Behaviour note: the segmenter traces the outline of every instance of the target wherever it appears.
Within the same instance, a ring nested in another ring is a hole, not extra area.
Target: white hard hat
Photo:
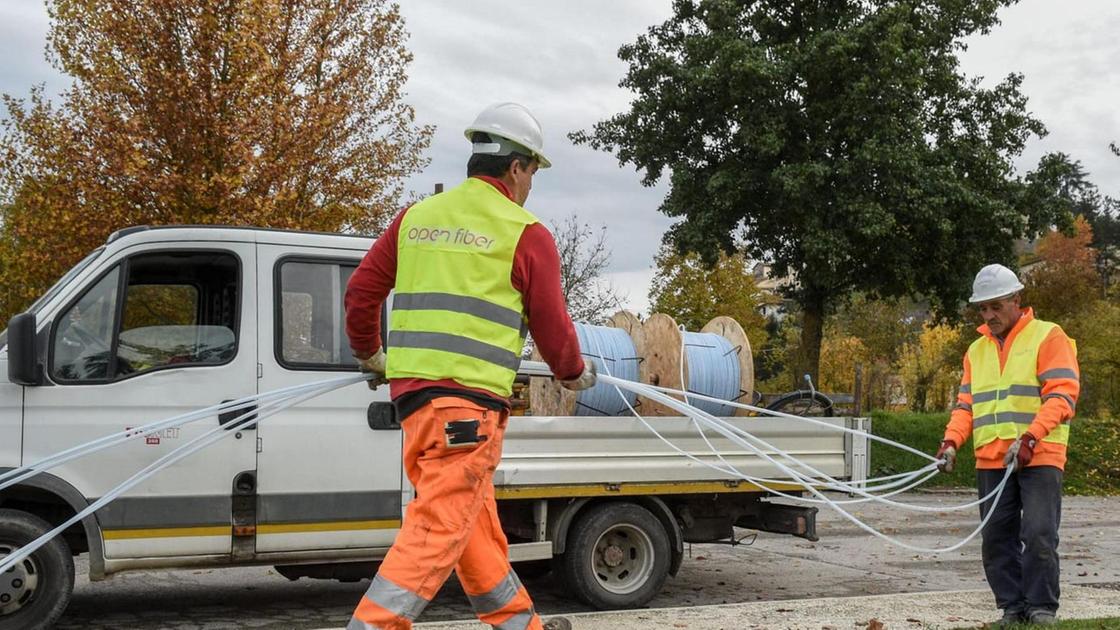
[[[981,269],[976,276],[973,285],[973,293],[969,300],[973,304],[991,300],[1008,297],[1022,290],[1024,286],[1019,280],[1014,272],[1001,264],[990,264]]]
[[[473,144],[473,154],[508,155],[514,151],[531,155],[539,161],[539,168],[548,168],[552,164],[543,154],[543,136],[540,124],[527,108],[512,101],[490,105],[480,112],[473,123],[465,129],[464,135],[470,141],[474,132],[482,132],[491,136],[494,142],[481,142]]]

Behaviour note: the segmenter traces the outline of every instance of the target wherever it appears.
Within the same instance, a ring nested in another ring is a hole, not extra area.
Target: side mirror
[[[28,386],[37,386],[43,384],[43,372],[39,360],[37,344],[36,317],[35,313],[23,313],[13,317],[10,321],[8,328],[8,378],[13,383]]]

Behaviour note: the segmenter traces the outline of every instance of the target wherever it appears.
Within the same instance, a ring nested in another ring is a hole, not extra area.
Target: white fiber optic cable
[[[922,553],[944,553],[956,550],[968,543],[983,530],[994,513],[995,509],[989,509],[976,529],[956,544],[942,548],[931,548],[912,545],[887,535],[875,529],[848,512],[833,500],[828,498],[812,484],[802,483],[803,487],[820,499],[842,516],[861,529],[881,539],[901,547]],[[605,382],[626,389],[633,387],[640,395],[645,395],[658,402],[687,415],[702,417],[706,414],[688,406],[667,395],[648,389],[641,385],[628,382],[607,375],[603,378]],[[792,477],[797,478],[804,476],[759,450],[758,455]],[[1008,468],[1002,480],[995,491],[993,506],[998,504],[1013,469]],[[722,434],[717,424],[713,423],[713,428]],[[729,431],[725,436],[734,441]]]
[[[869,482],[883,482],[889,477],[860,481],[860,488],[867,493],[873,493],[900,487],[902,488],[890,493],[847,500],[836,501],[842,504],[856,504],[894,496],[920,485],[935,475],[936,471],[930,472],[937,464],[932,464],[922,469],[890,477],[898,477],[897,481],[880,485],[869,485]],[[705,379],[700,387],[693,386],[691,373],[689,391],[684,394],[684,403],[714,415],[713,409],[723,412],[727,411],[727,406],[717,405],[702,406],[691,401],[689,394],[694,391],[709,391],[714,392],[719,388],[707,382],[711,377]],[[711,452],[726,466],[724,473],[734,476],[742,475],[735,466],[726,460],[723,455],[710,441],[702,425],[694,418],[689,419]],[[706,335],[692,338],[693,345],[705,344],[717,350],[720,358],[724,358],[733,350],[725,339],[717,335]],[[716,363],[716,357],[699,352],[689,353],[688,346],[690,339],[682,328],[681,357],[688,357],[690,370],[694,364]],[[765,489],[780,496],[808,503],[824,503],[824,501],[791,495],[784,493],[764,484],[783,484],[783,480],[778,480],[752,477],[752,480]],[[739,377],[737,360],[734,370],[725,368],[723,375],[724,382],[738,383]],[[716,401],[726,399],[729,403],[734,396],[716,397],[702,394],[690,396],[695,399]],[[684,371],[685,362],[681,361],[679,368],[679,377],[682,384],[686,382]],[[715,375],[719,371],[710,367],[704,369],[703,374]],[[724,342],[727,351],[715,340],[707,338],[716,337]],[[788,460],[797,463],[795,459],[786,453],[780,453]],[[763,446],[771,446],[764,442]],[[917,479],[927,473],[924,478]],[[656,431],[649,427],[656,435]]]
[[[133,487],[166,467],[223,438],[235,433],[241,426],[261,420],[309,399],[348,385],[368,380],[372,375],[364,374],[334,379],[333,383],[292,397],[270,403],[257,409],[247,410],[230,423],[216,426],[151,463],[111,490],[62,524],[0,560],[0,575],[32,554],[52,539]]]
[[[887,497],[898,493],[887,495],[870,495],[866,483],[886,479],[882,478],[860,482],[858,487],[837,480],[803,463],[758,437],[741,428],[715,417],[711,417],[711,422],[720,424],[743,437],[756,441],[776,454],[807,469],[814,477],[798,473],[798,480],[810,482],[819,487],[857,495],[895,507],[920,512],[938,512],[957,511],[974,508],[990,499],[999,490],[995,489],[988,495],[967,503],[944,507],[921,506],[886,500]],[[816,424],[875,438],[879,441],[888,445],[913,451],[914,450],[900,443],[865,432],[818,421],[812,421]],[[916,451],[933,462],[927,466],[907,474],[918,475],[937,467],[937,460],[927,454]],[[789,495],[760,483],[755,483],[782,497],[802,501],[817,502],[800,497]],[[680,394],[684,393],[666,388],[642,384],[641,387],[655,390],[668,394]],[[812,419],[781,413],[780,417],[798,420],[810,421]],[[779,480],[770,480],[769,483],[785,483]],[[826,483],[822,483],[815,477],[823,477]],[[710,448],[720,457],[718,453],[708,442]],[[738,406],[748,407],[750,406],[728,403]],[[733,443],[740,443],[732,438]],[[854,503],[845,500],[844,503]],[[657,432],[650,426],[651,431]],[[692,398],[697,396],[691,393]]]
[[[842,508],[840,503],[824,495],[816,486],[815,480],[775,459],[738,435],[739,429],[731,424],[730,428],[713,416],[679,401],[658,390],[666,389],[626,381],[612,376],[608,373],[600,377],[605,383],[646,396],[708,426],[731,441],[752,451],[794,479],[821,502],[827,505],[858,527],[870,534],[898,546],[922,553],[942,553],[952,551],[968,543],[986,526],[995,510],[989,510],[976,529],[956,544],[945,548],[927,548],[908,544],[876,530]],[[650,430],[678,453],[703,465],[725,474],[729,472],[721,467],[700,459],[676,446],[658,433],[642,416],[632,409],[632,413]],[[998,503],[1013,470],[1009,468],[1002,481],[994,491],[971,505],[993,499],[993,506]],[[882,442],[901,447],[937,462],[934,458],[913,449],[884,438],[877,438]],[[523,369],[539,372],[548,369],[543,365],[527,365],[523,364]],[[831,428],[869,435],[863,432],[816,421]],[[797,420],[814,421],[789,414],[773,414]],[[920,506],[883,501],[914,510]],[[928,511],[948,512],[951,508],[933,508]],[[683,396],[692,394],[673,390],[672,393]],[[754,484],[748,475],[736,475]],[[869,495],[870,500],[880,500],[879,496]],[[797,501],[802,498],[789,496]]]
[[[256,394],[168,418],[141,426],[125,430],[72,447],[31,464],[13,469],[0,474],[0,491],[26,479],[64,463],[133,439],[146,436],[166,428],[180,426],[220,414],[245,408],[262,402],[283,399],[325,387],[331,387],[340,382],[350,383],[353,377],[340,377],[283,388],[260,394]]]

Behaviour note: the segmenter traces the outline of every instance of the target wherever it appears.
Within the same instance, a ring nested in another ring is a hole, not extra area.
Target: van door
[[[385,548],[391,545],[401,522],[401,430],[390,425],[374,431],[367,415],[372,402],[382,410],[389,404],[386,386],[374,392],[359,383],[319,396],[272,417],[258,428],[262,448],[258,456],[257,552],[333,549]],[[344,329],[343,293],[364,252],[260,244],[258,250],[261,315],[259,323],[262,376],[259,388],[264,391],[340,376],[357,370]]]
[[[33,462],[67,448],[132,427],[256,393],[255,250],[251,243],[212,243],[141,244],[100,265],[102,269],[78,296],[50,317],[46,385],[25,388],[24,463]],[[231,495],[237,476],[255,470],[255,436],[253,430],[243,429],[157,473],[97,513],[107,558],[231,554]],[[68,463],[51,471],[79,489],[87,498],[96,499],[145,466],[219,425],[219,417],[213,416],[179,428],[171,428]]]

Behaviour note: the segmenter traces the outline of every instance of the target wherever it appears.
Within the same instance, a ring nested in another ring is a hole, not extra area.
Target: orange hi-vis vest
[[[972,343],[966,355],[965,371],[957,404],[945,436],[960,446],[971,433],[978,469],[1003,468],[1003,458],[1013,441],[1028,431],[1038,439],[1031,465],[1051,465],[1064,469],[1070,432],[1070,425],[1079,392],[1079,375],[1076,363],[1076,346],[1056,324],[1035,319],[1029,309],[1002,345],[982,327],[983,336]],[[1045,404],[1052,399],[1049,407],[1043,412]]]

